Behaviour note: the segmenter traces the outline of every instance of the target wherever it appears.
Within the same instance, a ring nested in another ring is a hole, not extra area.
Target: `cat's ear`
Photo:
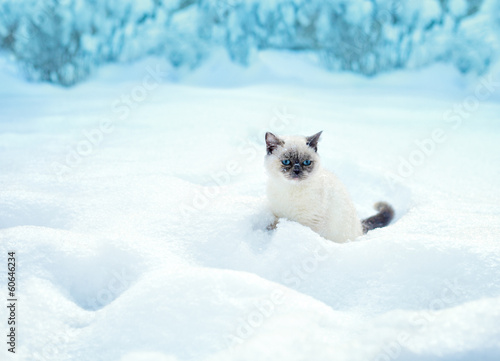
[[[319,139],[322,133],[322,131],[319,132],[309,137],[306,137],[307,145],[315,150],[316,153],[317,151],[317,147]]]
[[[266,132],[265,137],[266,142],[267,152],[268,155],[272,153],[274,149],[275,149],[279,146],[284,144],[284,142],[276,136],[273,134],[269,132]]]

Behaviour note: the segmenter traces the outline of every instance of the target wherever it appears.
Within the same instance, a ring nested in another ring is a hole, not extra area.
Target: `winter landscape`
[[[39,2],[1,0],[0,5],[0,252],[2,274],[0,328],[3,338],[0,360],[47,361],[321,360],[370,361],[492,361],[500,359],[500,67],[498,61],[499,1],[344,1],[180,1],[96,2],[75,0]],[[265,230],[273,218],[266,206],[265,133],[311,135],[323,130],[318,150],[323,165],[344,181],[361,219],[374,214],[373,204],[381,199],[393,205],[396,213],[393,223],[344,244],[331,242],[298,223],[282,219],[274,231]],[[15,252],[15,312],[9,306],[8,252]],[[336,35],[352,44],[357,34],[375,34],[341,54]],[[341,16],[312,20],[313,9]],[[266,27],[251,16],[262,16],[278,26]],[[77,51],[69,45],[76,35],[81,41]],[[304,30],[315,24],[314,42]],[[113,46],[124,34],[128,37],[117,50]],[[7,321],[15,313],[15,331]],[[73,54],[60,59],[56,51]],[[380,16],[370,22],[367,14]]]

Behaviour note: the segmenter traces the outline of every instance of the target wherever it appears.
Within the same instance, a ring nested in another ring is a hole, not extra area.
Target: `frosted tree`
[[[270,1],[242,0],[0,0],[0,47],[15,57],[29,78],[67,85],[71,85],[87,77],[93,69],[103,63],[132,61],[151,54],[165,56],[174,66],[192,68],[200,65],[214,47],[224,47],[233,61],[245,65],[249,65],[258,51],[266,49],[283,49],[316,53],[322,65],[333,71],[345,70],[370,75],[398,68],[418,68],[437,61],[453,63],[460,71],[483,73],[498,57],[498,28],[499,0],[274,0]]]

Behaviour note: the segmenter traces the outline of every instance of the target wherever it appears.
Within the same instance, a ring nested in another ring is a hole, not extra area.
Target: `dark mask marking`
[[[314,163],[307,154],[300,153],[294,150],[283,153],[285,154],[280,157],[280,161],[289,160],[291,164],[285,165],[281,162],[281,169],[283,173],[285,173],[288,178],[295,179],[300,179],[304,178],[312,172],[314,168]],[[310,160],[311,164],[307,166],[302,163],[306,160]]]

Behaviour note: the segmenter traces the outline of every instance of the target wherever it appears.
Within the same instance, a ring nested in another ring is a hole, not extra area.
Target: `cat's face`
[[[267,151],[266,162],[266,168],[271,176],[280,177],[293,182],[301,182],[310,178],[319,167],[319,157],[317,153],[317,146],[321,132],[309,137],[289,136],[278,137],[273,134],[268,132],[266,135],[266,145]]]

